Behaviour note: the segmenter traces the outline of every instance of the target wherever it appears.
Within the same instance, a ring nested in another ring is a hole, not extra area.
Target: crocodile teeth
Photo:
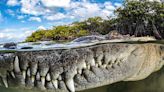
[[[14,70],[17,74],[18,73],[20,72],[19,61],[18,56],[15,57],[14,66]]]
[[[91,61],[91,66],[95,66],[95,62],[94,57]]]
[[[22,73],[24,80],[26,77],[26,71],[24,70],[23,69]]]
[[[101,66],[103,67],[101,68],[106,68],[108,66],[105,64]]]
[[[77,70],[78,74],[82,74],[82,70],[80,69]]]
[[[32,75],[30,73],[30,69],[28,69],[27,72],[27,76],[28,76]]]
[[[46,77],[46,80],[49,81],[51,80],[50,74],[48,73]]]
[[[101,66],[102,64],[101,60],[99,63],[98,61],[98,66]]]
[[[87,64],[87,68],[89,71],[91,66],[89,64],[88,66]]]
[[[31,80],[33,84],[35,80],[35,76],[31,76]]]
[[[11,71],[11,75],[14,79],[15,77],[15,75],[13,71]]]
[[[61,74],[60,76],[59,74],[58,80],[62,80]]]
[[[45,77],[42,76],[41,79],[42,85],[45,85]]]
[[[97,62],[95,66],[98,67],[98,63]]]
[[[82,64],[84,69],[88,68],[87,67],[87,65],[85,61],[83,64]]]
[[[36,80],[40,80],[40,73],[38,71],[36,75]]]
[[[75,92],[74,82],[73,79],[68,79],[67,81],[66,79],[66,84],[68,88],[71,92]]]
[[[6,80],[6,78],[2,78],[2,80],[6,88],[8,88],[7,78]]]
[[[56,80],[52,80],[53,87],[54,86],[57,90],[58,86],[58,81]]]

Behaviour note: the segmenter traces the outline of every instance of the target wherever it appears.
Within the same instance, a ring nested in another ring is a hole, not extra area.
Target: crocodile
[[[159,44],[152,42],[156,40],[154,40],[149,37],[138,37],[140,38],[121,39],[113,40],[99,41],[95,43],[86,43],[88,44],[83,43],[78,45],[55,48],[37,49],[22,49],[24,50],[19,49],[12,51],[6,51],[8,52],[2,51],[0,53],[0,86],[3,86],[7,88],[17,88],[43,90],[44,91],[50,90],[54,92],[71,92],[80,91],[93,88],[102,86],[107,85],[121,81],[135,81],[144,79],[154,72],[160,70],[164,63],[164,44]]]

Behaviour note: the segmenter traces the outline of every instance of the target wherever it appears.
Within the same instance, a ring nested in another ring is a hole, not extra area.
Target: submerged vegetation
[[[115,10],[115,16],[117,16],[113,18],[103,19],[101,17],[97,17],[89,18],[87,20],[80,22],[75,22],[69,25],[55,26],[51,29],[43,30],[38,30],[30,35],[32,36],[27,37],[26,42],[31,42],[47,40],[71,40],[81,36],[89,35],[94,34],[106,34],[113,30],[117,30],[120,33],[125,35],[126,34],[137,36],[145,36],[150,35],[148,36],[153,36],[158,39],[163,39],[164,37],[164,3],[158,2],[150,2],[146,0],[140,1],[128,1],[128,0],[124,2],[123,6]]]

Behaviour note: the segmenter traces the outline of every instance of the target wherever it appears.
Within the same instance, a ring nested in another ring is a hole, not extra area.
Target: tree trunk
[[[155,25],[153,24],[155,23],[152,23],[152,27],[153,35],[158,39],[162,39],[162,38]]]

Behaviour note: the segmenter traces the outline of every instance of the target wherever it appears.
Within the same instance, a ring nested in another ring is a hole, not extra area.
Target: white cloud
[[[113,4],[117,7],[122,7],[122,4],[120,3],[115,3]]]
[[[76,9],[74,9],[75,16],[76,15],[86,18],[91,17],[92,17],[98,14],[99,12],[100,14],[100,10],[101,10],[98,4],[87,3],[83,3],[82,7],[80,7]]]
[[[17,28],[7,28],[5,29],[1,29],[0,36],[0,43],[2,43],[6,42],[4,43],[9,42],[20,42],[24,40],[25,40],[26,37],[31,35],[33,33],[31,32],[35,32],[31,30],[33,29],[27,28],[20,28],[18,32]]]
[[[75,17],[75,18],[79,18],[79,19],[83,20],[90,17],[99,16],[105,19],[108,17],[106,16],[113,16],[113,11],[115,8],[113,4],[112,6],[112,3],[108,1],[103,4],[95,3],[91,3],[85,0],[86,1],[80,2],[72,2],[70,6],[70,10],[68,9],[67,11],[71,12],[66,16],[70,16],[71,15]]]
[[[53,22],[49,22],[48,24],[51,28],[50,29],[54,27],[55,26],[68,25],[72,23],[74,21],[57,21]]]
[[[19,3],[18,0],[8,0],[7,3],[7,5],[11,6],[15,6],[20,4]]]
[[[44,18],[51,21],[56,20],[60,20],[66,18],[66,16],[62,13],[56,13],[58,14],[48,15],[44,16]]]
[[[20,9],[22,13],[37,16],[42,16],[39,18],[43,18],[47,20],[53,21],[65,19],[76,19],[83,20],[87,18],[96,16],[100,16],[104,18],[108,17],[106,16],[111,16],[114,9],[118,6],[119,6],[119,3],[117,3],[114,5],[109,1],[104,2],[106,3],[92,3],[87,0],[78,1],[64,0],[21,0],[21,9]],[[65,13],[64,14],[61,12],[56,10],[58,7],[63,8]],[[39,21],[41,21],[38,18],[36,19]],[[35,19],[30,19],[33,20]]]
[[[8,10],[6,11],[9,15],[14,16],[16,15],[14,11],[10,9],[6,9]]]
[[[101,11],[103,12],[99,15],[104,19],[107,19],[109,15],[110,16],[113,16],[113,11],[110,11],[105,9]]]
[[[74,20],[78,21],[79,20],[84,20],[90,17],[99,16],[100,16],[105,19],[108,17],[106,16],[112,16],[113,14],[113,10],[117,7],[121,6],[121,4],[119,3],[112,3],[108,0],[104,3],[91,3],[90,0],[76,0],[78,1],[72,0],[12,0],[8,0],[7,4],[11,6],[20,5],[20,8],[16,11],[12,11],[8,10],[8,12],[11,15],[17,14],[15,17],[18,19],[22,19],[20,20],[22,23],[26,23],[26,17],[28,21],[34,21],[41,22],[42,20],[42,19],[50,21],[47,24],[52,26],[57,25],[68,24],[74,21]],[[0,42],[4,40],[2,39],[8,39],[8,41],[13,39],[14,40],[21,40],[31,34],[32,31],[28,29],[18,29],[22,32],[19,32],[19,37],[18,34],[14,34],[18,32],[18,30],[17,29],[3,29],[3,32],[1,29],[0,36]],[[5,16],[2,15],[0,11],[0,22],[2,22],[3,21]],[[44,26],[39,26],[38,28],[44,29]],[[59,10],[62,9],[62,12]]]
[[[25,21],[23,20],[20,22],[25,23]]]
[[[116,9],[115,8],[112,4],[111,2],[105,2],[104,4],[105,8],[112,11]]]
[[[27,15],[26,18],[28,18],[29,17],[28,21],[36,21],[41,22],[43,18],[44,19],[52,22],[57,21],[64,21],[64,19],[69,20],[84,20],[90,17],[100,16],[101,17],[105,19],[108,17],[106,16],[113,16],[113,12],[115,8],[121,6],[121,4],[119,3],[112,3],[109,1],[107,1],[103,3],[92,3],[88,0],[81,0],[77,1],[69,0],[19,0],[20,8],[18,14],[19,12],[19,15],[15,17],[17,17],[17,19],[24,19],[25,16],[21,16],[23,13],[23,15]],[[58,11],[59,7],[60,9],[62,8],[64,12]],[[11,0],[7,1],[9,2]],[[33,17],[30,17],[31,15]],[[24,22],[24,20],[21,21]],[[18,0],[13,0],[16,1]],[[28,16],[29,14],[30,16]]]
[[[26,17],[22,15],[20,15],[16,17],[18,18],[16,19],[24,19]]]
[[[34,21],[41,22],[42,21],[40,17],[31,17],[30,16],[29,21]]]
[[[43,26],[40,26],[36,29],[39,30],[45,30],[47,29]]]
[[[23,0],[19,1],[21,2],[21,12],[25,14],[35,15],[36,16],[46,14],[48,12],[50,12],[50,10],[46,8],[42,7],[39,1],[40,0]]]
[[[69,7],[70,3],[70,0],[41,0],[41,2],[42,2],[44,6],[49,7]]]

